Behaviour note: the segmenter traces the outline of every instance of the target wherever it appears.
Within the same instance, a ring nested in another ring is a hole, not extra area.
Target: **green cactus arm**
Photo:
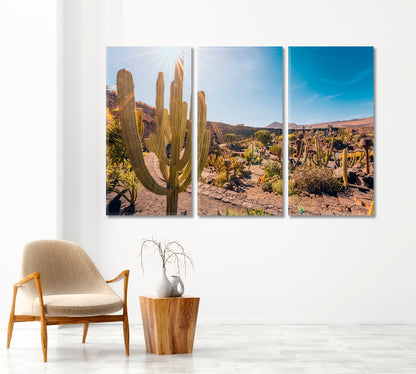
[[[156,106],[155,113],[156,127],[157,129],[161,128],[164,115],[164,74],[161,72],[159,72],[156,85]]]
[[[188,129],[186,136],[184,151],[178,164],[177,167],[178,170],[182,170],[185,166],[188,161],[191,160],[192,156],[192,97],[191,97],[189,114]],[[186,128],[185,131],[186,133]]]
[[[192,125],[190,124],[188,128],[188,132],[186,137],[184,149],[183,153],[177,165],[177,168],[179,171],[183,169],[187,163],[191,160],[192,156]]]
[[[211,137],[211,134],[209,130],[205,130],[201,135],[201,140],[199,144],[198,145],[198,179],[200,177],[208,156],[209,146],[210,141]]]
[[[143,119],[143,113],[141,108],[139,108],[136,112],[136,121],[138,134],[140,139],[144,138],[143,137],[144,130]]]
[[[162,174],[164,180],[167,182],[169,178],[169,169],[168,165],[165,164],[159,161],[159,167]]]
[[[199,179],[205,164],[206,160],[208,156],[210,140],[211,140],[211,135],[210,131],[206,129],[207,107],[205,103],[205,93],[202,91],[198,91],[198,104],[197,108],[198,114],[198,179]]]
[[[189,161],[185,166],[182,171],[182,172],[179,176],[179,183],[181,183],[189,177],[187,176],[191,173],[192,167],[192,163],[190,159]]]
[[[156,87],[156,111],[155,109],[156,117],[156,134],[152,141],[154,148],[158,151],[154,152],[158,155],[159,160],[166,163],[168,162],[166,155],[166,146],[170,141],[170,137],[169,118],[168,111],[164,107],[164,75],[160,72],[158,76]]]
[[[332,137],[332,138],[330,147],[328,151],[327,150],[326,158],[324,163],[324,167],[326,167],[328,164],[331,158],[333,150],[335,138],[335,136]]]
[[[308,147],[309,148],[307,143],[306,142],[304,152],[304,156],[302,165],[305,165],[308,158],[308,149],[309,151]]]
[[[179,179],[179,182],[182,182],[178,190],[179,193],[185,191],[187,187],[188,187],[192,180],[192,165],[190,161],[186,166],[182,174]]]
[[[142,150],[141,141],[139,135],[138,128],[136,124],[136,116],[133,79],[131,73],[125,69],[121,69],[117,75],[117,88],[119,101],[120,115],[120,122],[124,139],[126,144],[127,152],[132,167],[137,176],[137,177],[145,188],[159,195],[167,195],[167,188],[160,186],[155,180],[148,170],[145,163]]]
[[[178,161],[179,146],[178,125],[178,118],[177,120],[179,110],[177,100],[174,96],[176,95],[175,81],[172,81],[171,87],[170,108],[170,127],[172,136],[171,143],[171,165],[176,165]]]
[[[169,114],[167,109],[164,109],[163,114],[163,119],[161,125],[160,131],[160,135],[161,143],[163,143],[165,148],[168,143],[171,143],[172,135],[171,131],[169,118]]]
[[[172,136],[171,147],[171,165],[177,165],[182,147],[181,140],[182,138],[181,131],[184,126],[183,124],[185,121],[185,127],[186,125],[187,103],[182,102],[183,80],[183,74],[184,70],[183,65],[183,55],[181,54],[177,60],[175,66],[175,75],[174,80],[171,85],[170,110],[170,123]]]
[[[158,157],[159,161],[167,165],[169,165],[169,161],[166,154],[165,146],[158,141],[157,135],[153,134],[149,137],[149,138],[145,140],[146,147]]]

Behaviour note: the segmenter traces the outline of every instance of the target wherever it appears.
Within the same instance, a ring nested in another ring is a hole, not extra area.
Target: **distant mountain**
[[[307,125],[298,125],[294,123],[289,123],[289,129],[296,129],[298,130],[303,128],[308,129],[325,129],[329,127],[327,126],[331,126],[334,128],[356,128],[354,129],[370,128],[374,127],[374,116],[370,117],[356,119],[346,120],[326,122]]]
[[[277,121],[275,121],[266,126],[266,128],[281,129],[283,129],[283,124]]]

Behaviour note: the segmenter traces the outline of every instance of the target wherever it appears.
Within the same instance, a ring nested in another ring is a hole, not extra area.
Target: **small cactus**
[[[373,216],[374,214],[374,202],[373,200],[369,208],[368,215],[369,216]]]

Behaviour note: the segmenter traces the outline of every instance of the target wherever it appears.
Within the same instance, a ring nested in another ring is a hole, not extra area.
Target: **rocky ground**
[[[289,197],[289,215],[296,216],[367,216],[371,203],[374,199],[374,175],[373,170],[367,175],[364,165],[357,165],[348,169],[349,179],[349,187],[335,196],[310,194],[306,192],[301,192]],[[253,165],[250,169],[251,174],[246,178],[242,179],[238,186],[238,191],[228,190],[205,183],[198,183],[198,215],[205,216],[215,216],[220,212],[223,216],[227,208],[231,211],[244,212],[247,208],[251,210],[263,208],[266,213],[272,215],[283,215],[283,198],[273,193],[263,192],[257,180],[264,173],[261,167]],[[114,193],[107,194],[107,215],[116,215],[166,216],[166,196],[157,195],[141,187],[139,191],[139,196],[134,208],[129,207],[125,199]],[[178,215],[185,216],[192,216],[192,185],[190,185],[185,192],[179,194],[178,209]],[[156,157],[150,153],[146,158],[146,164],[159,183],[163,183],[158,166]],[[342,172],[339,167],[333,174],[342,181]],[[203,176],[208,177],[210,172],[205,169]]]
[[[334,196],[323,194],[322,195],[310,194],[306,192],[293,195],[289,197],[289,215],[302,216],[367,216],[372,202],[374,201],[374,171],[371,169],[369,174],[366,173],[364,165],[358,164],[353,167],[348,169],[349,186],[343,191]],[[342,169],[339,168],[334,170],[334,175],[342,182]]]
[[[224,215],[227,208],[231,211],[235,210],[245,212],[247,207],[251,210],[263,208],[267,214],[276,215],[282,215],[282,198],[271,193],[263,192],[257,180],[263,173],[262,169],[257,166],[252,166],[250,170],[251,174],[247,178],[243,179],[239,185],[239,192],[228,190],[203,183],[198,183],[198,214],[206,216],[216,216],[219,210]],[[137,200],[134,208],[130,207],[126,200],[115,193],[109,193],[106,198],[107,212],[108,215],[129,215],[152,216],[164,216],[166,213],[166,196],[157,195],[149,191],[142,187],[139,191]],[[183,216],[192,215],[192,185],[190,185],[185,192],[179,194],[178,207],[178,214]],[[145,159],[148,169],[160,184],[164,183],[158,166],[157,158],[152,154],[148,154]]]
[[[106,199],[107,211],[107,215],[129,215],[152,216],[166,216],[166,196],[161,195],[157,195],[141,187],[138,193],[138,198],[133,208],[129,206],[128,202],[117,194],[112,192],[107,195]],[[178,204],[178,215],[185,216],[192,216],[192,185],[189,185],[185,192],[179,193]],[[152,152],[145,157],[145,161],[148,169],[158,183],[162,185],[165,183],[161,175],[156,156]]]
[[[251,210],[257,209],[259,210],[263,208],[266,214],[275,215],[283,215],[283,200],[281,196],[278,196],[273,193],[263,192],[259,183],[257,183],[258,178],[264,173],[263,169],[257,165],[250,166],[250,173],[247,177],[240,180],[237,186],[229,186],[229,190],[217,187],[211,184],[203,183],[199,183],[198,188],[198,215],[217,215],[219,211],[223,216],[227,208],[232,212],[235,208],[237,213],[241,211],[245,212],[247,208]],[[209,169],[204,169],[203,176],[208,181],[217,175]],[[223,187],[228,187],[225,183]]]

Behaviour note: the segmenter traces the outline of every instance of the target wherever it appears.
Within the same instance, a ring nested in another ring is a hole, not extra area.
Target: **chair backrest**
[[[102,293],[111,294],[114,292],[104,279],[86,252],[77,244],[72,242],[60,240],[39,240],[28,243],[25,247],[23,251],[21,274],[23,278],[34,272],[40,272],[40,276],[43,295],[86,293]],[[26,303],[31,301],[38,296],[35,284],[34,282],[29,282],[22,287],[23,297]]]

